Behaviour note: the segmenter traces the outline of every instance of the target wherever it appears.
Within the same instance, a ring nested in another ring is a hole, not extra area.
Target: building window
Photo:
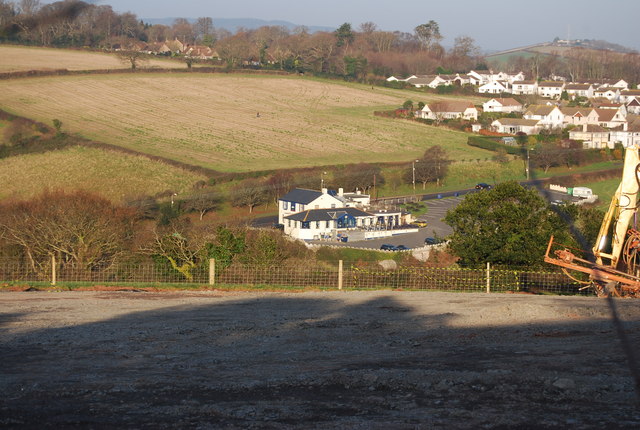
[[[327,228],[329,228],[330,221],[326,220],[328,221],[325,221],[325,228],[329,229]]]
[[[291,202],[290,205],[291,206],[290,209],[291,211],[295,211],[296,209],[296,204],[293,202]]]
[[[287,221],[288,227],[291,227],[291,221],[289,218]]]
[[[288,208],[288,203],[287,201],[283,201],[283,210],[287,210]]]
[[[316,225],[315,227],[316,229],[320,229],[320,221],[316,221]]]
[[[310,229],[310,223],[309,221],[305,221],[303,222],[302,223],[301,228],[304,229]]]

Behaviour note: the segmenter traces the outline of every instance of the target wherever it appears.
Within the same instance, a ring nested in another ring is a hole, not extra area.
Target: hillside
[[[35,70],[52,70],[63,69],[76,71],[81,70],[127,69],[131,66],[119,60],[116,55],[98,52],[77,50],[59,49],[4,45],[0,45],[0,73]],[[187,68],[183,61],[161,58],[153,58],[141,64],[142,68],[168,69],[173,68]]]
[[[209,74],[153,74],[94,75],[0,80],[0,108],[50,124],[54,118],[62,121],[64,131],[143,152],[223,171],[235,172],[363,162],[402,161],[421,155],[428,146],[436,144],[446,146],[453,158],[485,158],[486,152],[466,146],[467,134],[410,122],[374,117],[373,111],[398,107],[410,96],[415,101],[428,101],[429,95],[389,89],[296,77]]]

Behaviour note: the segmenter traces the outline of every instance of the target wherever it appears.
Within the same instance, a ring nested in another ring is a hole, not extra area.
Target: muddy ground
[[[640,428],[640,412],[630,371],[604,298],[414,292],[226,293],[214,292],[191,293],[111,292],[0,292],[0,428],[223,428],[290,429],[555,428]],[[618,300],[617,305],[633,347],[640,345],[640,300]]]

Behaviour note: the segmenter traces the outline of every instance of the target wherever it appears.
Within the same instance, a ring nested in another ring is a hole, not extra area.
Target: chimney
[[[344,192],[343,188],[338,188],[338,196],[343,196]]]
[[[322,194],[326,194],[328,193],[328,189],[326,188],[322,188],[321,190]]]

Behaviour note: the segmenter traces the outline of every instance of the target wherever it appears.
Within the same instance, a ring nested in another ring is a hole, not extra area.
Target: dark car
[[[487,190],[492,188],[492,186],[486,183],[478,183],[475,187],[476,190]]]
[[[390,244],[382,244],[380,248],[381,250],[396,251],[397,249],[398,248],[394,245]]]
[[[427,237],[424,241],[425,245],[435,245],[441,243],[441,241],[435,238],[431,237]]]
[[[395,250],[398,251],[405,251],[411,249],[409,248],[404,245],[398,245]]]

